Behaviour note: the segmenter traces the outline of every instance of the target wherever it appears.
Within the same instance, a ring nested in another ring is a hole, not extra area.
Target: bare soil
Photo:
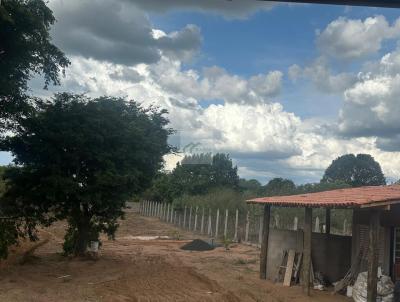
[[[328,292],[313,291],[311,297],[303,296],[301,287],[295,286],[288,288],[268,281],[258,280],[258,266],[259,252],[256,248],[239,244],[232,245],[227,252],[222,246],[211,251],[194,252],[181,250],[181,246],[198,236],[178,229],[155,218],[143,217],[133,209],[127,211],[126,219],[121,222],[121,226],[114,241],[104,240],[98,260],[76,259],[68,258],[61,255],[65,223],[59,223],[41,232],[41,237],[49,242],[38,246],[26,243],[15,249],[8,261],[0,263],[0,302],[47,302],[64,301],[68,302],[93,301],[111,302],[150,301],[271,301],[278,302],[291,301],[302,302],[315,301],[328,302],[351,301],[343,296],[332,295]],[[144,241],[138,239],[134,236],[169,236],[180,239],[167,240],[161,239]]]

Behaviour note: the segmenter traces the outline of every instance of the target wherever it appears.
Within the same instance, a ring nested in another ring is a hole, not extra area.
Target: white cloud
[[[396,71],[400,70],[400,50],[384,55],[380,61],[372,64],[367,64],[365,71],[359,74],[358,81],[350,88],[344,92],[345,102],[339,117],[339,131],[342,135],[359,137],[363,136],[370,137],[382,137],[376,142],[384,149],[389,149],[389,139],[396,136],[400,131],[400,122],[399,118],[400,114],[400,74]],[[393,150],[393,145],[390,149]]]
[[[400,22],[398,19],[392,26],[388,23],[384,16],[367,17],[365,20],[355,19],[348,19],[341,17],[333,21],[321,32],[317,34],[317,45],[323,54],[334,58],[348,60],[356,59],[365,57],[369,55],[377,53],[381,48],[383,40],[399,37],[400,33]]]
[[[329,67],[328,62],[325,57],[319,57],[310,65],[302,68],[296,64],[289,67],[288,72],[289,78],[294,82],[300,79],[309,79],[313,84],[318,91],[328,93],[343,93],[343,91],[352,86],[355,82],[357,78],[353,73],[349,72],[343,72],[334,74]]]

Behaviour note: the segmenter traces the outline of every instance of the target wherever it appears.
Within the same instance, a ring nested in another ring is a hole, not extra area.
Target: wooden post
[[[174,211],[174,224],[177,224],[177,211]]]
[[[187,208],[185,205],[184,210],[183,225],[184,230],[186,227],[186,216]]]
[[[326,222],[325,220],[326,228],[326,234],[330,234],[331,230],[331,209],[327,208],[326,211]]]
[[[170,204],[168,204],[167,208],[167,212],[166,221],[168,224],[170,213]]]
[[[345,235],[347,232],[347,219],[344,219],[343,226],[343,234]]]
[[[188,228],[189,232],[191,230],[191,226],[192,214],[192,207],[191,205],[189,212],[189,219],[188,223],[189,222]]]
[[[308,295],[310,295],[310,289],[311,281],[310,283],[311,271],[310,273],[311,267],[311,248],[312,226],[312,208],[305,208],[305,218],[304,231],[303,264],[303,288],[304,292]]]
[[[379,210],[374,209],[370,211],[369,236],[368,264],[367,298],[367,302],[375,302],[377,298],[377,279],[379,256],[379,236],[380,218],[380,214]]]
[[[249,222],[250,224],[249,217],[249,211],[247,211],[246,218],[245,234],[245,240],[246,244],[248,242],[249,232]]]
[[[198,206],[196,206],[195,211],[195,216],[194,227],[194,231],[195,233],[197,229],[198,215]]]
[[[208,223],[208,228],[207,233],[210,237],[212,234],[212,221],[211,212],[211,208],[209,208]]]
[[[238,242],[238,225],[239,211],[237,208],[236,211],[235,222],[235,226],[234,241],[237,242]]]
[[[228,221],[228,217],[229,213],[227,208],[225,211],[225,215],[224,230],[224,238],[226,241],[227,237],[227,233]]]
[[[170,221],[170,223],[173,223],[173,218],[174,210],[172,204],[171,206]]]
[[[205,209],[203,206],[202,211],[201,226],[200,233],[203,234],[204,232],[204,221]]]
[[[215,233],[215,237],[217,240],[218,236],[219,222],[219,209],[217,209],[216,220]]]
[[[297,231],[298,229],[298,217],[296,217],[298,216],[294,217],[294,221],[293,230]]]
[[[260,216],[259,219],[259,235],[258,242],[261,247],[262,242],[262,238],[263,226],[263,216]]]
[[[261,250],[260,257],[260,279],[266,279],[267,275],[267,265],[268,245],[269,237],[270,215],[270,210],[271,208],[269,204],[265,204],[264,207],[262,234]]]

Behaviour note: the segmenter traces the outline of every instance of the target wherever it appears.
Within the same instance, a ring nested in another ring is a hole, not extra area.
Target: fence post
[[[173,223],[173,219],[174,209],[172,205],[171,206],[170,221],[170,223]]]
[[[151,216],[154,217],[155,215],[155,202],[152,202],[152,207]]]
[[[170,205],[169,203],[167,207],[167,212],[166,221],[168,224],[170,212]]]
[[[246,218],[245,234],[245,240],[246,244],[248,242],[249,230],[249,222],[250,224],[249,217],[249,211],[247,211]]]
[[[227,239],[227,235],[228,219],[229,211],[227,208],[225,211],[225,215],[224,230],[224,238],[225,240]]]
[[[162,203],[160,203],[162,202],[158,203],[158,215],[157,215],[160,220],[161,218],[161,209]]]
[[[209,208],[208,223],[208,227],[207,234],[210,236],[212,236],[212,228],[211,213],[211,208]]]
[[[279,214],[276,214],[275,217],[275,223],[276,229],[279,229],[279,227],[280,223],[279,225],[280,219]]]
[[[217,210],[216,221],[215,232],[215,236],[214,236],[217,240],[218,236],[219,222],[219,208]]]
[[[260,216],[259,223],[259,236],[258,240],[260,247],[262,243],[262,237],[263,233],[262,235],[263,229],[263,216]]]
[[[238,225],[239,211],[240,210],[236,209],[235,225],[234,241],[237,242],[238,240]]]
[[[184,210],[184,212],[183,225],[184,230],[186,226],[186,216],[187,208],[185,205]]]
[[[149,201],[146,200],[145,204],[146,202],[145,207],[145,216],[148,216],[149,210]]]
[[[315,232],[320,232],[320,221],[318,216],[317,215],[315,222]]]
[[[347,232],[347,219],[344,219],[343,226],[343,234],[346,234]]]
[[[196,206],[195,211],[195,215],[194,228],[194,232],[196,232],[197,228],[198,214],[198,206]]]
[[[181,227],[181,213],[178,213],[178,226]]]
[[[188,228],[189,232],[191,230],[191,226],[192,214],[192,207],[191,205],[189,212],[189,219],[188,223],[189,222]]]
[[[297,231],[298,229],[298,217],[296,217],[298,216],[294,217],[294,221],[293,230]]]
[[[203,234],[204,230],[204,220],[205,210],[203,206],[202,210],[202,214],[201,223],[200,233]]]

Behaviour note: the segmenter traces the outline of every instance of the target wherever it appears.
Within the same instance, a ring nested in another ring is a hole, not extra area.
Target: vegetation
[[[55,21],[52,11],[48,8],[43,0],[16,0],[14,1],[6,0],[1,2],[0,9],[0,122],[0,129],[14,125],[12,122],[16,116],[21,116],[30,110],[31,100],[26,94],[28,81],[36,74],[44,76],[44,86],[46,87],[50,84],[59,84],[59,75],[70,63],[63,53],[56,46],[51,43],[51,38],[49,32],[51,26]]]
[[[89,241],[98,239],[99,233],[103,232],[112,238],[117,228],[117,219],[122,217],[125,201],[133,194],[139,193],[149,185],[163,163],[163,155],[171,151],[166,139],[172,131],[164,128],[169,121],[163,117],[164,111],[159,111],[153,108],[146,110],[140,108],[135,102],[122,99],[105,97],[90,99],[80,95],[58,94],[50,101],[41,101],[37,103],[37,110],[26,118],[19,120],[19,127],[13,136],[6,137],[3,144],[5,150],[12,152],[18,165],[7,170],[5,175],[8,182],[8,189],[3,197],[3,206],[15,209],[15,214],[22,215],[30,221],[32,232],[36,223],[48,225],[57,220],[66,219],[69,225],[64,244],[64,252],[81,255],[85,253]]]
[[[386,181],[381,168],[378,162],[376,162],[372,156],[367,154],[359,154],[356,156],[353,154],[347,154],[335,159],[327,169],[321,181],[322,183],[343,182],[353,187],[386,185]]]

